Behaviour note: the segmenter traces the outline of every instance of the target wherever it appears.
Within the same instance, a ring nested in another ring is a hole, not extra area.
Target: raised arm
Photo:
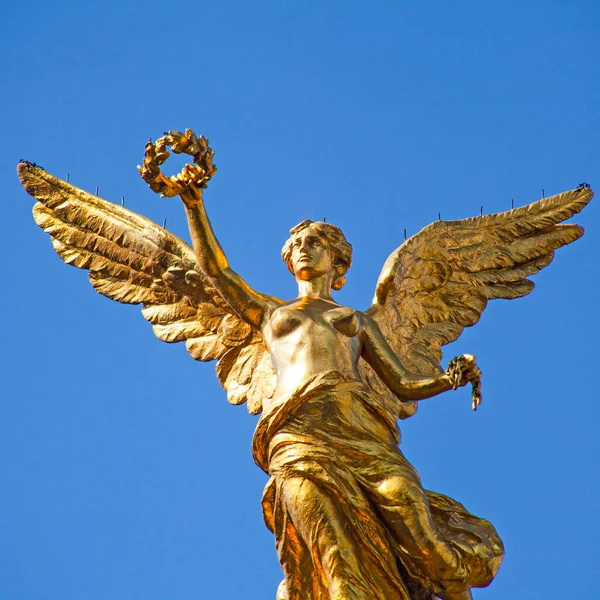
[[[194,250],[200,269],[235,314],[255,328],[261,328],[265,317],[269,313],[269,309],[277,304],[276,299],[258,293],[248,286],[239,275],[230,268],[224,253],[214,234],[204,207],[202,190],[217,170],[213,162],[214,151],[208,146],[208,139],[202,136],[198,137],[192,130],[186,128],[185,133],[177,131],[169,131],[155,142],[149,141],[146,145],[143,163],[138,169],[142,177],[154,192],[160,193],[162,197],[171,197],[179,195],[184,202]],[[169,149],[176,154],[185,153],[193,158],[193,163],[186,164],[182,171],[177,176],[167,177],[161,172],[160,167],[170,156]]]
[[[260,328],[266,315],[274,301],[271,297],[260,294],[247,285],[243,279],[234,271],[230,267],[226,257],[214,233],[205,209],[201,188],[190,186],[179,194],[184,203],[193,246],[200,268],[230,307],[237,314],[245,321],[256,328]]]
[[[363,313],[361,317],[362,323],[362,357],[374,370],[382,381],[389,389],[395,395],[401,400],[406,401],[422,400],[452,389],[450,378],[445,374],[435,377],[417,377],[408,373],[388,344],[378,326],[369,315]],[[469,373],[465,373],[459,385],[466,385],[469,380]]]

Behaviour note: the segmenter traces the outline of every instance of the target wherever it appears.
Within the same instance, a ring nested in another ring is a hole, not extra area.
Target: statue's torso
[[[274,400],[295,391],[303,382],[314,376],[327,371],[338,371],[360,380],[357,365],[361,349],[360,334],[361,328],[360,315],[351,308],[340,306],[331,301],[317,299],[303,298],[280,307],[273,311],[263,331],[264,336],[277,374],[277,385]]]

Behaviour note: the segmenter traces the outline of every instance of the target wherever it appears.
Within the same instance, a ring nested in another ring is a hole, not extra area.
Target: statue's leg
[[[356,553],[352,548],[353,542],[344,531],[343,516],[339,514],[339,510],[328,497],[324,496],[317,486],[307,479],[296,477],[286,478],[282,488],[284,503],[293,523],[307,546],[320,564],[315,565],[315,577],[319,577],[325,581],[331,598],[337,600],[363,600],[364,596],[357,591],[356,581],[361,579]]]
[[[287,511],[295,528],[310,551],[312,559],[312,576],[321,580],[330,600],[385,600],[389,598],[409,600],[397,583],[382,574],[381,563],[390,557],[377,557],[367,556],[361,547],[364,542],[359,539],[349,522],[347,514],[336,500],[331,497],[319,486],[307,478],[296,476],[289,476],[282,481],[280,487],[281,500]]]
[[[403,550],[402,555],[408,563],[412,563],[434,586],[434,591],[444,600],[465,600],[470,597],[468,578],[468,571],[462,556],[454,546],[441,535],[431,516],[426,495],[415,472],[413,476],[409,465],[403,466],[395,473],[388,466],[386,470],[379,473],[378,480],[370,487],[375,501],[388,529]]]

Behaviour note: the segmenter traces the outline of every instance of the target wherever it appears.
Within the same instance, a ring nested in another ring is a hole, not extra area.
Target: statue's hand
[[[481,381],[482,373],[476,362],[476,356],[466,354],[456,357],[451,360],[446,371],[448,378],[453,389],[464,386],[471,381],[473,387],[472,394],[472,409],[477,411],[477,407],[481,404],[482,399],[481,392]]]
[[[201,136],[197,137],[192,130],[186,129],[185,133],[174,131],[170,131],[153,143],[151,140],[146,144],[144,160],[142,165],[138,169],[142,177],[155,192],[160,193],[162,197],[172,197],[179,194],[187,205],[197,204],[202,201],[202,189],[207,187],[208,182],[216,171],[216,167],[213,163],[214,151],[209,147],[207,138]],[[160,169],[160,165],[164,164],[170,155],[169,148],[175,153],[184,153],[193,157],[193,163],[186,164],[180,173],[171,177],[165,176]]]
[[[187,207],[195,206],[203,202],[203,189],[194,185],[190,185],[183,189],[182,191],[178,192],[182,200]]]
[[[446,371],[453,389],[464,386],[469,382],[472,382],[481,378],[482,374],[476,362],[476,356],[467,354],[455,357],[451,360]]]

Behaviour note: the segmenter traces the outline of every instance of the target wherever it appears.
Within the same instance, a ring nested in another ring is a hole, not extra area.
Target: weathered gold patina
[[[442,346],[457,339],[464,328],[477,323],[489,299],[522,297],[535,287],[527,278],[551,263],[554,250],[581,237],[582,227],[562,222],[582,210],[594,193],[585,186],[507,212],[462,220],[435,222],[402,244],[387,260],[378,281],[372,306],[365,313],[335,303],[331,291],[344,285],[352,250],[339,228],[327,223],[306,221],[293,228],[281,255],[298,282],[299,297],[287,302],[252,290],[230,266],[213,232],[204,207],[202,191],[216,170],[207,140],[188,131],[170,133],[148,146],[140,172],[153,190],[165,196],[181,196],[187,214],[193,248],[153,222],[64,182],[29,163],[20,163],[18,172],[25,189],[39,201],[34,207],[34,220],[50,234],[56,250],[66,263],[88,270],[94,289],[118,302],[140,304],[157,337],[168,342],[185,341],[189,353],[199,361],[217,360],[217,374],[232,404],[246,403],[251,414],[261,413],[252,444],[255,461],[271,477],[263,495],[264,520],[274,535],[285,578],[278,591],[278,599],[301,600],[465,600],[471,597],[470,588],[489,585],[500,565],[504,547],[493,526],[446,496],[424,490],[416,471],[400,451],[397,420],[413,415],[419,401],[472,382],[474,410],[481,401],[481,373],[472,355],[454,358],[445,372],[440,366]],[[168,178],[159,171],[170,149],[194,157],[177,177]]]

